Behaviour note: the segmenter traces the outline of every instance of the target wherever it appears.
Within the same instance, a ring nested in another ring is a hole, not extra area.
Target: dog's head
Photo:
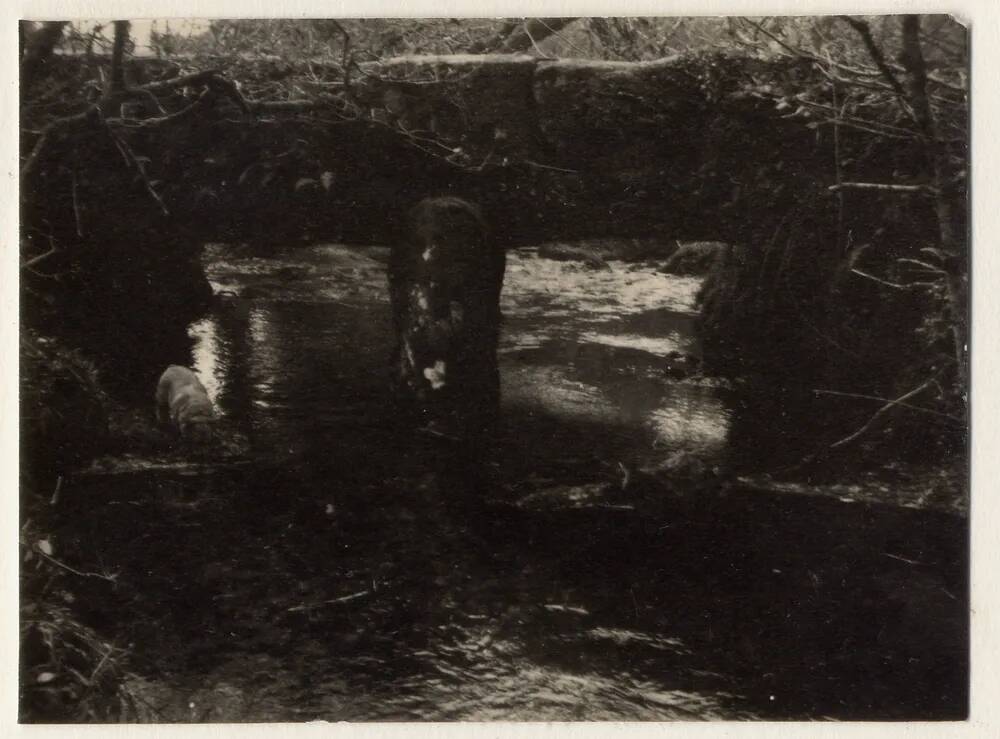
[[[187,441],[200,445],[205,445],[210,443],[215,439],[216,433],[214,419],[210,418],[193,418],[183,423],[180,427],[181,436]]]

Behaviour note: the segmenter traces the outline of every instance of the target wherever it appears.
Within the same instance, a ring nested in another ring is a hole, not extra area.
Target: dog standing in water
[[[164,424],[171,423],[180,433],[183,438],[202,443],[208,441],[212,436],[212,425],[216,419],[214,408],[204,387],[194,372],[186,367],[171,365],[160,377],[156,393],[156,413],[158,422]]]

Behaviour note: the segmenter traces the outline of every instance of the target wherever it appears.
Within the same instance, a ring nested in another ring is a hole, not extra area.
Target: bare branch
[[[923,392],[935,384],[935,380],[931,379],[916,388],[893,400],[890,400],[871,417],[863,426],[853,433],[828,446],[830,450],[841,448],[860,438],[871,429],[892,410],[898,406],[905,406],[907,401]]]
[[[906,94],[896,75],[888,65],[881,51],[873,39],[869,24],[864,20],[844,15],[839,17],[851,26],[860,36],[873,61],[885,79],[900,98],[905,99]]]
[[[834,69],[856,77],[868,78],[884,76],[882,70],[858,68],[818,56],[810,52],[792,46],[759,24],[748,18],[742,18],[741,20],[769,38],[795,57],[813,61],[822,72],[833,79],[829,71]],[[876,86],[869,82],[862,82],[856,79],[834,78],[839,82],[845,84],[889,91],[894,91],[891,86]],[[739,39],[743,44],[752,44],[753,42],[746,39]]]
[[[958,92],[964,95],[968,93],[968,91],[966,87],[962,85],[957,85],[943,79],[938,75],[934,75],[927,73],[927,79],[936,84],[956,92]]]
[[[338,31],[342,34],[344,41],[344,45],[342,57],[343,77],[343,85],[348,94],[350,94],[350,70],[353,63],[350,54],[350,35],[342,25],[334,19],[330,21]]]
[[[938,282],[922,282],[900,283],[892,282],[878,277],[853,267],[850,272],[859,276],[873,281],[888,287],[901,290],[907,290],[932,287],[938,287]]]
[[[899,258],[896,262],[916,265],[924,270],[937,274],[948,274],[947,271],[936,266],[923,261],[909,258]]]
[[[299,612],[306,611],[324,605],[337,605],[357,600],[368,596],[374,591],[370,590],[364,590],[336,598],[326,600],[316,603],[312,603],[295,606],[288,608],[286,612]]]
[[[468,52],[473,54],[486,53],[491,53],[503,44],[518,27],[519,23],[515,20],[510,20],[505,22],[493,36],[487,39],[476,42],[469,46]]]
[[[883,285],[897,289],[906,289],[905,285],[888,281],[877,277],[866,272],[854,268],[850,270],[852,273],[864,278],[868,279]]]
[[[41,154],[50,142],[78,127],[83,128],[92,125],[97,125],[102,121],[100,108],[96,106],[78,114],[57,119],[46,125],[21,169],[20,174],[22,178],[30,174],[39,161]]]
[[[81,210],[79,205],[78,194],[78,181],[75,166],[72,173],[72,185],[71,189],[73,210],[75,219],[76,233],[79,238],[83,238],[84,234],[82,224]]]
[[[161,80],[141,85],[138,89],[146,90],[154,93],[187,86],[192,87],[205,84],[212,78],[221,76],[221,71],[217,69],[208,69],[192,73],[178,76],[168,80]]]
[[[546,53],[540,48],[530,32],[526,27],[523,32],[528,36],[532,47],[538,54],[541,60],[553,60],[556,58]]]
[[[160,208],[161,212],[165,215],[170,216],[169,210],[160,196],[156,191],[146,172],[143,162],[134,152],[125,139],[120,136],[109,125],[108,132],[113,141],[125,160],[126,166],[135,168],[147,191]]]
[[[587,57],[588,53],[572,42],[560,33],[559,33],[557,29],[553,29],[544,19],[538,19],[541,24],[553,35],[560,39],[570,47]],[[683,18],[680,19],[682,22]]]
[[[522,159],[523,163],[534,168],[560,172],[574,174],[578,174],[580,170],[569,169],[540,163],[527,159]]]
[[[20,265],[21,269],[30,269],[38,263],[56,254],[59,250],[50,239],[50,247],[47,251],[32,258],[24,262]]]
[[[894,400],[883,397],[871,395],[838,391],[818,389],[814,389],[813,392],[818,395],[824,395],[853,398],[867,400],[877,401],[891,404],[944,418],[959,424],[964,425],[965,421],[958,417],[921,406],[914,405],[898,399]]]
[[[78,576],[90,578],[96,578],[113,583],[117,581],[118,573],[108,574],[82,571],[74,568],[66,564],[43,551],[36,545],[31,547],[32,551],[47,561],[58,567]]]
[[[863,126],[885,129],[881,131],[873,130],[871,132],[885,135],[898,134],[902,137],[914,138],[920,135],[917,131],[877,121],[843,114],[847,104],[839,109],[835,106],[804,99],[797,100],[801,105],[819,109],[831,111],[835,118],[829,119],[829,122],[841,125],[854,125],[859,124]],[[831,84],[840,84],[845,82],[837,77],[830,77]],[[848,80],[847,84],[851,84]]]
[[[209,107],[216,97],[215,93],[210,89],[205,89],[194,102],[182,109],[168,115],[146,119],[139,121],[131,121],[127,122],[121,118],[111,118],[105,120],[109,126],[117,126],[138,129],[150,129],[177,122],[189,117],[198,110]]]
[[[577,19],[573,17],[565,17],[561,18],[527,18],[523,24],[515,28],[497,50],[498,52],[508,54],[521,52],[525,51],[552,34],[558,31]]]
[[[832,192],[836,192],[849,189],[864,190],[873,190],[897,192],[936,194],[937,189],[927,185],[908,185],[881,183],[849,182],[842,182],[840,183],[828,186],[828,190]]]

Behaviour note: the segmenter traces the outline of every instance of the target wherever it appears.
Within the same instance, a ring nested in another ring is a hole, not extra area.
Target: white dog
[[[170,422],[175,426],[183,437],[205,442],[212,434],[211,425],[216,419],[214,408],[204,387],[194,372],[186,367],[171,365],[160,377],[156,393],[156,410],[157,420],[163,424]]]

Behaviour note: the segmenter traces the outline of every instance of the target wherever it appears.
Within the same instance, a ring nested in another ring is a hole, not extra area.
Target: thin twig
[[[527,27],[527,23],[525,23],[523,31],[527,36],[532,46],[538,53],[541,60],[554,60],[557,58],[547,54],[539,48],[533,37]]]
[[[966,86],[955,85],[932,74],[928,73],[926,78],[930,81],[936,84],[964,95],[968,93]]]
[[[859,276],[873,281],[888,287],[891,287],[895,289],[909,289],[910,286],[904,284],[892,282],[875,276],[869,273],[854,268],[849,271]]]
[[[81,213],[78,196],[78,184],[75,166],[72,172],[72,180],[71,189],[73,210],[75,219],[76,233],[79,238],[83,238],[84,236],[82,225]]]
[[[945,270],[939,267],[920,260],[908,258],[898,258],[896,262],[913,264],[933,273],[937,274],[948,275],[949,273]]]
[[[583,54],[585,59],[589,56],[588,53],[565,37],[558,31],[554,29],[541,18],[537,18],[538,22],[546,28],[553,35],[560,39],[571,48]],[[679,21],[683,21],[683,17]]]
[[[540,163],[526,159],[522,159],[523,162],[528,165],[535,168],[560,172],[574,174],[578,174],[580,170],[576,170],[553,166]]]
[[[821,67],[828,64],[833,68],[841,70],[850,74],[866,77],[881,77],[881,72],[876,69],[871,70],[855,68],[838,62],[833,62],[806,51],[791,46],[776,35],[770,32],[761,25],[747,18],[740,19],[749,24],[785,49],[795,57],[812,61]],[[755,43],[744,39],[742,43]],[[847,80],[839,80],[843,82],[851,82]]]
[[[768,31],[760,24],[753,21],[748,18],[744,18],[743,20],[765,35],[785,49],[794,56],[810,59],[816,61],[818,58],[802,50],[794,48],[785,42],[776,35]]]
[[[55,488],[50,500],[50,505],[55,505],[58,503],[62,486],[63,480],[63,475],[58,475],[56,483]]]
[[[837,16],[850,25],[860,36],[873,61],[883,76],[901,100],[906,100],[906,95],[904,89],[892,69],[890,69],[881,51],[873,39],[869,25],[866,21],[845,15]]]
[[[107,650],[92,672],[90,679],[89,684],[93,684],[97,677],[97,676],[113,652],[115,651],[113,646],[109,645]]]
[[[855,393],[818,389],[814,389],[813,392],[818,395],[826,395],[853,398],[883,402],[893,402],[892,400],[884,397]],[[927,408],[895,400],[895,404],[910,409],[942,417],[963,425],[966,424],[964,420],[955,416],[937,411]]]
[[[21,269],[29,269],[39,262],[53,255],[59,251],[50,237],[50,246],[49,250],[26,261],[21,264]]]
[[[896,407],[905,404],[907,400],[918,395],[934,385],[936,381],[932,379],[927,381],[916,388],[893,400],[889,401],[872,416],[863,426],[853,433],[830,445],[828,449],[832,450],[837,449],[847,445],[861,437],[892,410]]]
[[[824,67],[839,70],[848,74],[867,78],[886,77],[881,69],[867,69],[852,67],[848,65],[820,57],[804,50],[793,47],[771,32],[748,18],[741,18],[742,21],[752,26],[778,44],[794,57],[809,60],[815,63],[820,71],[832,78]],[[838,82],[848,85],[871,88],[872,84],[850,79],[837,78]],[[905,104],[905,95],[897,98],[908,117],[913,117],[912,113]],[[900,93],[891,85],[884,86],[879,85],[876,89],[881,89],[898,94]],[[886,68],[892,76],[892,68],[886,64]],[[746,39],[741,39],[742,43],[747,44],[752,42]]]
[[[153,129],[164,125],[171,124],[188,117],[201,108],[207,108],[214,100],[215,94],[212,89],[206,88],[193,103],[173,113],[158,117],[150,118],[138,121],[129,121],[119,118],[110,118],[106,121],[109,126],[114,126],[135,129]]]
[[[820,122],[824,124],[833,123],[838,123],[844,127],[880,136],[891,139],[907,141],[914,138],[916,134],[903,135],[889,132],[889,131],[871,127],[852,121],[850,117],[843,119],[830,119]]]
[[[844,221],[844,197],[841,187],[843,180],[842,176],[841,157],[840,124],[838,119],[833,122],[833,140],[835,173],[835,184],[837,188],[838,209],[837,214],[837,249],[840,250],[843,241]],[[831,89],[834,108],[838,108],[838,91],[837,82],[831,80]],[[842,119],[847,105],[847,98],[838,112],[837,118]]]
[[[936,189],[927,185],[907,185],[884,183],[846,182],[840,183],[828,186],[828,191],[835,192],[846,189],[891,191],[896,192],[936,194]]]
[[[323,605],[335,605],[348,602],[365,597],[371,594],[372,590],[363,590],[348,595],[315,603],[304,604],[286,609],[287,612],[298,612],[305,611]]]
[[[22,179],[28,175],[35,167],[43,151],[53,139],[65,129],[71,129],[78,125],[84,125],[101,122],[101,111],[97,106],[93,106],[86,111],[55,120],[46,125],[25,162],[22,166],[20,172]]]
[[[109,133],[116,142],[120,144],[120,149],[127,154],[144,184],[145,188],[154,200],[159,206],[164,215],[169,216],[170,214],[169,210],[159,194],[156,191],[146,172],[144,166],[126,141],[117,135],[109,127]]]
[[[321,99],[312,100],[308,99],[300,99],[277,101],[249,101],[248,104],[251,111],[255,113],[266,112],[290,112],[307,111],[322,108],[336,101],[336,98],[326,99]]]
[[[42,551],[36,547],[33,547],[36,553],[46,560],[59,567],[78,576],[96,578],[104,580],[113,583],[117,582],[117,575],[109,575],[101,573],[89,572],[80,571],[58,560]]]
[[[152,82],[140,86],[136,89],[145,90],[151,92],[157,92],[189,86],[193,86],[205,84],[212,78],[220,76],[222,72],[218,69],[208,69],[172,78],[168,80],[163,80]]]
[[[841,351],[853,357],[860,359],[861,355],[857,352],[850,349],[825,334],[804,317],[804,312],[799,310],[799,317],[803,324],[812,331],[820,338]]]
[[[906,563],[912,565],[923,565],[920,561],[904,557],[900,555],[893,554],[888,552],[882,552],[883,556]]]
[[[874,120],[861,118],[854,116],[843,116],[843,109],[838,109],[836,105],[830,105],[806,99],[798,99],[797,102],[810,107],[833,111],[841,123],[852,122],[884,128],[888,132],[892,132],[906,135],[910,137],[915,137],[920,134],[915,131],[902,127]],[[843,81],[836,78],[829,78],[839,83]]]

